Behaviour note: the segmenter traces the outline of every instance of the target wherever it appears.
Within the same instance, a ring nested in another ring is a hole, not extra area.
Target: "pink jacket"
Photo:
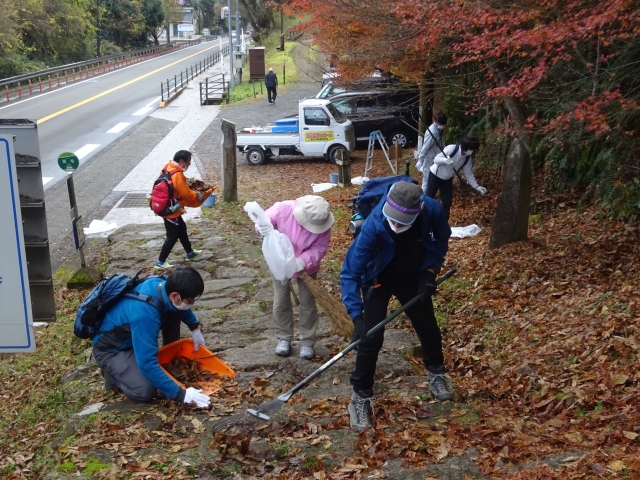
[[[298,223],[294,217],[293,212],[295,201],[291,200],[281,202],[277,202],[265,212],[269,217],[274,228],[286,235],[291,240],[294,249],[295,255],[303,260],[305,264],[305,272],[310,275],[319,271],[321,261],[328,251],[331,234],[331,229],[321,234],[314,234],[307,230]],[[299,274],[296,274],[292,277],[297,278]]]

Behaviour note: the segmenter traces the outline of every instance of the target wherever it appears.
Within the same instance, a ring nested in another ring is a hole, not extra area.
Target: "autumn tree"
[[[430,94],[457,99],[447,103],[447,113],[462,124],[455,137],[471,132],[483,134],[485,152],[501,151],[501,160],[511,148],[496,149],[495,139],[519,139],[537,171],[547,168],[555,188],[586,188],[586,197],[598,198],[626,217],[639,213],[640,183],[632,178],[640,166],[632,152],[637,146],[639,81],[633,66],[640,58],[638,47],[639,7],[636,2],[617,0],[600,4],[583,0],[565,2],[557,0],[515,2],[493,1],[464,2],[408,0],[369,2],[362,0],[291,0],[288,7],[311,18],[304,27],[312,32],[320,50],[338,57],[342,72],[355,76],[381,66],[409,81],[430,85]],[[527,162],[521,162],[518,178],[528,169]],[[528,210],[524,207],[518,215],[528,216]],[[522,238],[522,229],[512,240]]]

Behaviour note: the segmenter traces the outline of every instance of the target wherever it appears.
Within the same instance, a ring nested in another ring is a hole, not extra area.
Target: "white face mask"
[[[437,127],[439,130],[443,130],[444,129],[444,125],[437,125]]]
[[[465,152],[465,155],[468,156],[472,155],[473,151],[474,150],[469,150]]]
[[[389,225],[393,232],[396,232],[394,233],[399,234],[405,232],[411,228],[411,225],[402,226],[400,227],[396,227],[393,223],[388,220],[387,220]]]
[[[178,305],[172,302],[173,306],[178,310],[182,310],[182,311],[191,309],[192,307],[193,306],[182,302],[182,300],[180,296],[179,297],[181,303]]]

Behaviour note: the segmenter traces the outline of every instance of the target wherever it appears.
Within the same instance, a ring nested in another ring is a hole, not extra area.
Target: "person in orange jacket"
[[[166,261],[175,244],[179,240],[185,251],[187,261],[192,261],[199,255],[200,251],[192,248],[188,235],[186,224],[182,218],[185,212],[184,207],[199,208],[215,189],[215,186],[203,193],[195,191],[189,188],[184,173],[191,165],[192,153],[186,150],[179,150],[174,156],[173,160],[168,162],[162,169],[171,174],[174,197],[180,206],[175,212],[163,218],[166,231],[166,237],[159,256],[154,266],[157,269],[164,269],[173,267]]]

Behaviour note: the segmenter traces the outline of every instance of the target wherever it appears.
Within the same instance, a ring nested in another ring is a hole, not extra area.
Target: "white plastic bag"
[[[269,233],[263,237],[262,251],[271,272],[275,278],[284,284],[291,278],[296,271],[296,259],[292,243],[286,235],[278,231],[273,227],[269,218],[257,202],[247,202],[244,207],[250,218],[257,225],[269,225],[271,228]]]
[[[474,224],[463,227],[451,227],[452,232],[451,237],[459,238],[463,238],[476,235],[481,232],[481,228],[475,224]]]

